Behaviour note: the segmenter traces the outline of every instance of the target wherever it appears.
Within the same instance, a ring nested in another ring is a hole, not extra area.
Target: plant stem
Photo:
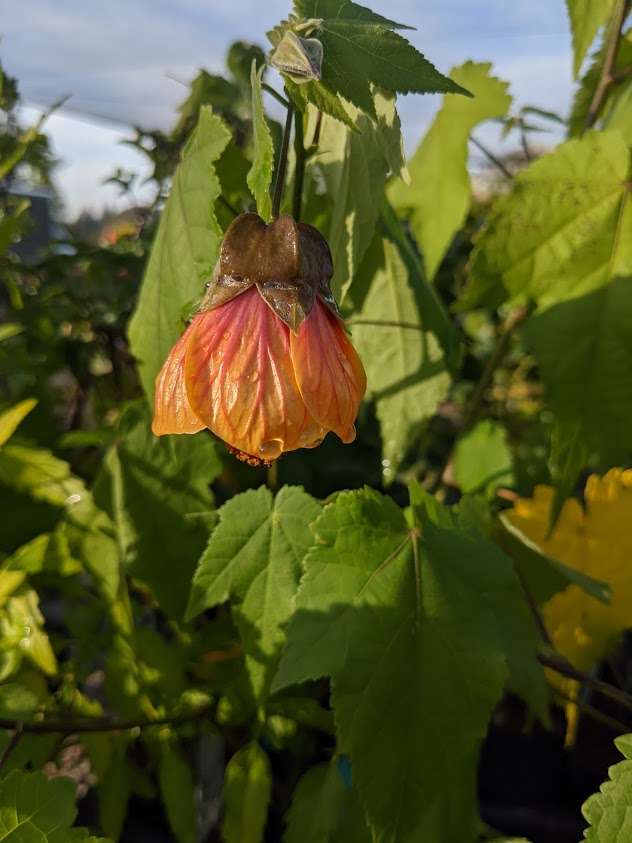
[[[486,393],[495,372],[508,351],[513,332],[529,315],[531,311],[530,307],[524,306],[512,312],[504,322],[494,348],[487,362],[480,378],[474,390],[464,417],[460,435],[468,431],[476,421],[482,407]],[[448,451],[430,489],[432,493],[437,492],[443,481],[443,476],[452,458],[459,436],[457,436]]]
[[[0,729],[20,731],[24,733],[37,734],[60,733],[65,734],[93,732],[123,731],[136,728],[143,728],[160,725],[177,725],[192,722],[208,714],[212,710],[210,705],[186,714],[152,719],[119,719],[115,717],[109,717],[79,718],[75,720],[63,720],[47,719],[29,722],[0,719]]]
[[[9,742],[5,748],[0,758],[0,772],[3,769],[12,753],[17,746],[23,734],[23,725],[19,723],[15,725],[15,730]]]
[[[277,219],[279,215],[286,173],[289,146],[294,110],[292,103],[288,103],[286,118],[281,148],[275,178],[272,206],[272,215],[273,219]]]
[[[632,712],[632,696],[610,684],[602,680],[596,679],[575,668],[563,656],[550,649],[538,653],[538,659],[542,665],[551,669],[563,676],[574,680],[586,686],[619,704],[628,710]]]
[[[290,102],[271,86],[263,81],[261,85],[262,90],[264,90],[268,93],[282,105],[287,109],[290,107]]]
[[[239,216],[239,212],[221,193],[217,199],[223,204],[226,209],[236,217]]]
[[[503,173],[503,175],[509,179],[513,179],[513,175],[511,172],[500,159],[496,156],[485,146],[472,135],[470,135],[469,140],[487,159]]]
[[[630,732],[630,726],[615,718],[602,712],[590,704],[578,700],[574,700],[570,697],[562,693],[557,689],[549,686],[554,694],[563,701],[577,706],[583,713],[597,721],[611,728],[619,734]]]
[[[630,0],[619,0],[614,12],[609,32],[604,60],[599,80],[586,116],[585,129],[591,128],[597,120],[610,87],[614,83],[613,69],[615,64],[620,43],[623,25],[630,9]]]
[[[304,141],[303,114],[299,111],[295,111],[294,129],[294,137],[295,165],[293,197],[292,214],[296,222],[300,220],[306,158],[306,153]]]

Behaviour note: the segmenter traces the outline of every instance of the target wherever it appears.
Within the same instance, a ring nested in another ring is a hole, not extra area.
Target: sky
[[[289,0],[145,0],[0,0],[0,58],[7,72],[18,78],[25,106],[22,119],[31,123],[43,108],[68,95],[68,103],[48,120],[47,127],[59,165],[55,174],[68,220],[85,208],[97,212],[104,207],[123,207],[129,200],[121,198],[116,187],[101,184],[118,167],[147,172],[142,156],[120,142],[130,135],[129,125],[167,129],[174,123],[175,109],[186,93],[184,86],[202,68],[221,72],[228,44],[240,38],[266,45],[265,32],[289,13]],[[493,61],[494,74],[508,81],[517,106],[529,104],[566,114],[572,90],[570,35],[564,0],[364,0],[377,12],[417,28],[406,37],[444,73],[467,59]],[[413,151],[442,101],[438,95],[401,97],[399,107],[407,151]],[[489,126],[479,129],[480,138],[498,149],[498,127]],[[141,188],[132,199],[140,202],[147,195]]]

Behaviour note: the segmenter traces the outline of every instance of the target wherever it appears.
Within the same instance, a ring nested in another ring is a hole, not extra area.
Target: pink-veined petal
[[[197,316],[172,348],[155,381],[154,416],[152,426],[153,433],[158,436],[168,434],[195,433],[205,428],[204,423],[199,419],[190,406],[186,391],[184,376],[184,360],[188,342],[193,330]]]

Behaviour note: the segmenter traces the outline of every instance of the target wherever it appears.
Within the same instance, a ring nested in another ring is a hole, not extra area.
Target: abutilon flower
[[[207,428],[226,442],[239,458],[252,464],[269,464],[284,452],[317,446],[331,430],[346,444],[355,438],[354,422],[367,384],[363,366],[345,331],[329,287],[334,268],[327,243],[316,229],[284,215],[268,225],[257,215],[249,212],[236,218],[226,232],[212,279],[199,311],[170,352],[156,380],[153,432],[157,435],[195,432]]]

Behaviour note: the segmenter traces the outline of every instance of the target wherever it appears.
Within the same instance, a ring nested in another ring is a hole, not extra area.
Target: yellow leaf
[[[543,552],[588,575],[608,583],[612,591],[611,604],[605,605],[574,585],[553,596],[543,609],[543,618],[556,649],[581,671],[588,670],[614,647],[621,633],[631,626],[632,580],[632,470],[613,469],[602,477],[593,475],[588,479],[585,490],[585,510],[574,498],[566,501],[552,535],[547,538],[550,509],[554,491],[549,487],[537,486],[531,499],[519,499],[508,515],[510,521],[539,546]]]
[[[12,435],[17,427],[38,402],[33,399],[26,399],[0,414],[0,446],[4,444]]]

